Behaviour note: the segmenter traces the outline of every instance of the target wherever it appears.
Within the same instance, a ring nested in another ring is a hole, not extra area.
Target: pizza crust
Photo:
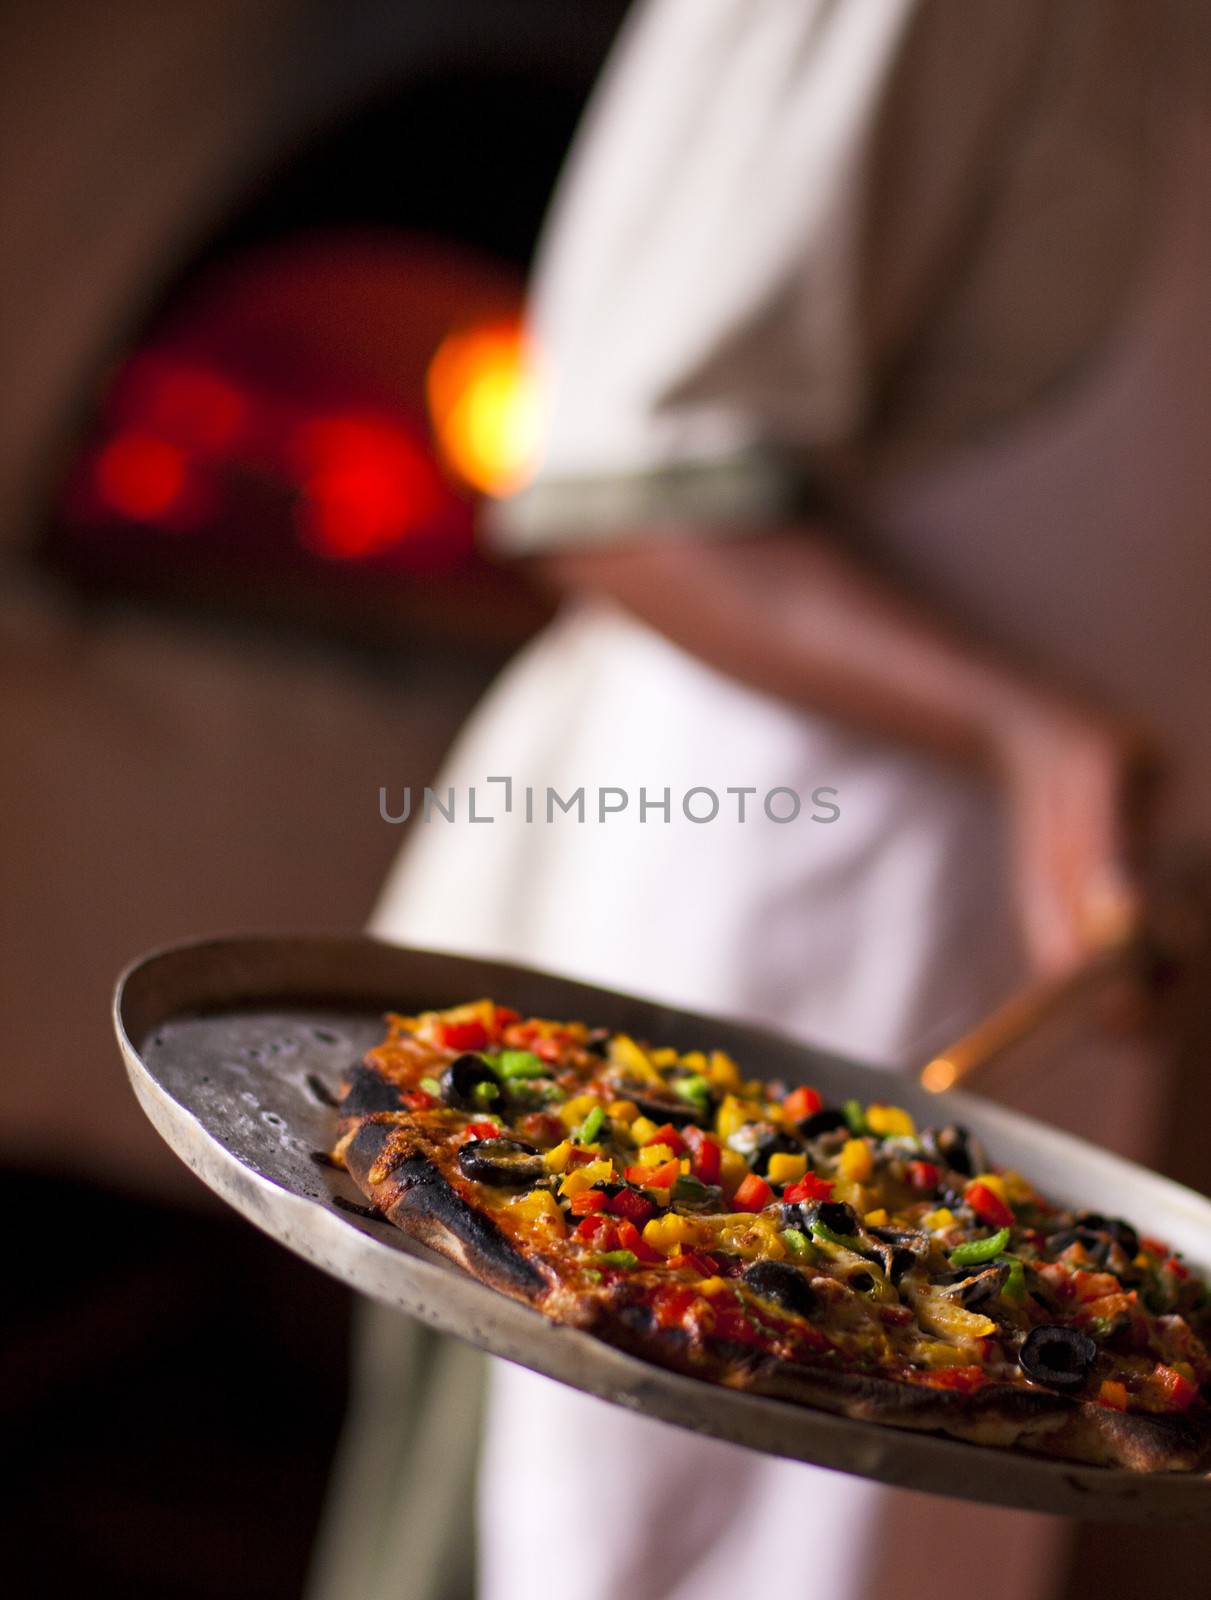
[[[506,1238],[491,1217],[473,1207],[454,1190],[431,1159],[409,1142],[397,1121],[364,1120],[343,1152],[346,1166],[357,1185],[390,1222],[495,1289],[533,1304],[550,1285],[546,1276]]]
[[[881,1425],[938,1434],[975,1444],[1030,1451],[1050,1457],[1144,1472],[1196,1470],[1211,1453],[1211,1420],[1172,1414],[1126,1413],[1038,1388],[998,1385],[970,1394],[866,1374],[824,1371],[709,1340],[695,1346],[676,1330],[659,1329],[644,1307],[615,1302],[607,1294],[592,1300],[561,1290],[553,1267],[522,1253],[487,1214],[478,1210],[453,1188],[399,1113],[362,1119],[343,1150],[346,1166],[357,1185],[390,1222],[500,1292],[538,1308],[554,1321],[579,1327],[632,1354],[704,1381]]]

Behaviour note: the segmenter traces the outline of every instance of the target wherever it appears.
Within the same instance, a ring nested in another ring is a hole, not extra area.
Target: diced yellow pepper
[[[566,1237],[566,1224],[555,1197],[547,1189],[537,1189],[508,1203],[513,1214],[559,1237]]]
[[[640,1165],[653,1167],[658,1166],[672,1159],[674,1153],[671,1147],[662,1143],[657,1143],[646,1146],[640,1150],[638,1160]]]
[[[749,1172],[748,1163],[742,1155],[729,1149],[724,1149],[721,1154],[721,1183],[726,1193],[733,1193]]]
[[[864,1221],[867,1226],[874,1227],[886,1226],[889,1221],[889,1215],[885,1208],[879,1207],[865,1214]]]
[[[619,1033],[612,1040],[610,1046],[610,1060],[630,1076],[646,1083],[657,1083],[663,1081],[646,1054],[638,1044],[628,1036]]]
[[[778,1183],[794,1183],[806,1175],[806,1155],[781,1152],[777,1152],[770,1156],[768,1164],[768,1174],[770,1181]]]
[[[574,1128],[580,1125],[593,1107],[601,1103],[595,1095],[582,1094],[565,1101],[558,1109],[558,1115],[566,1127]]]
[[[613,1163],[608,1157],[589,1162],[567,1173],[560,1185],[560,1193],[568,1197],[587,1191],[599,1182],[612,1182],[614,1177]]]
[[[980,1183],[990,1190],[1003,1202],[1008,1203],[1009,1197],[1006,1184],[1001,1175],[986,1172],[978,1174],[972,1181]]]
[[[637,1145],[642,1145],[654,1137],[659,1131],[656,1123],[644,1116],[637,1116],[632,1122],[630,1126],[631,1135]]]
[[[702,1051],[690,1051],[680,1057],[680,1064],[692,1073],[703,1075],[707,1072],[707,1059]]]
[[[571,1140],[566,1139],[545,1153],[543,1159],[547,1171],[554,1173],[562,1173],[566,1171],[571,1152],[575,1148]]]
[[[839,1156],[838,1169],[841,1176],[859,1182],[864,1181],[871,1176],[873,1169],[873,1161],[870,1149],[864,1140],[859,1138],[851,1138],[844,1143]]]
[[[613,1122],[623,1125],[628,1126],[634,1123],[638,1116],[638,1109],[634,1102],[630,1100],[622,1099],[611,1102],[607,1108],[607,1114]]]
[[[692,1174],[692,1163],[690,1159],[682,1157],[679,1164],[682,1174],[687,1175]]]
[[[899,1107],[875,1103],[866,1107],[866,1121],[872,1132],[881,1136],[915,1136],[915,1125],[911,1116],[906,1110]]]
[[[712,1052],[709,1065],[705,1074],[712,1085],[729,1092],[739,1092],[742,1086],[742,1080],[736,1063],[725,1052],[716,1050]]]
[[[1028,1181],[1015,1171],[1007,1169],[1000,1176],[1008,1203],[1015,1206],[1029,1204],[1036,1199],[1036,1192]]]
[[[854,1210],[863,1213],[869,1208],[871,1198],[865,1188],[855,1180],[839,1175],[834,1179],[831,1199],[851,1206]]]
[[[762,1106],[742,1099],[732,1094],[726,1094],[716,1114],[716,1131],[721,1139],[727,1140],[748,1122],[763,1120],[764,1110]]]
[[[652,1218],[642,1230],[645,1243],[667,1256],[679,1253],[685,1247],[693,1248],[700,1240],[703,1234],[702,1225],[691,1218],[675,1213],[669,1213],[660,1217]]]
[[[944,1230],[954,1226],[956,1218],[948,1207],[940,1207],[924,1215],[922,1219],[922,1224],[927,1230],[935,1232]]]
[[[676,1064],[678,1057],[676,1050],[669,1048],[660,1048],[650,1051],[649,1058],[651,1064],[657,1068],[669,1068]]]

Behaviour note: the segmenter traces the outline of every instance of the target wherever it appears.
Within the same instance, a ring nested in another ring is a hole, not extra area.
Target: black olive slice
[[[770,1128],[760,1130],[755,1140],[752,1151],[748,1158],[752,1170],[759,1175],[765,1175],[768,1171],[769,1160],[776,1152],[803,1156],[802,1145],[788,1134],[782,1131]]]
[[[1049,1324],[1034,1328],[1023,1343],[1019,1356],[1019,1363],[1026,1376],[1034,1381],[1059,1390],[1076,1390],[1083,1386],[1097,1354],[1097,1347],[1094,1340],[1080,1330],[1056,1324]]]
[[[815,1303],[815,1296],[806,1278],[798,1269],[783,1262],[771,1261],[757,1261],[743,1271],[743,1280],[754,1292],[788,1310],[806,1316],[810,1315]]]
[[[519,1141],[503,1138],[467,1141],[458,1152],[459,1166],[464,1175],[473,1181],[499,1187],[530,1187],[545,1175],[543,1158],[532,1148]]]
[[[456,1058],[445,1070],[441,1077],[442,1099],[450,1106],[461,1109],[476,1108],[474,1093],[479,1084],[488,1083],[500,1088],[500,1079],[492,1067],[478,1054],[466,1053]]]
[[[947,1297],[955,1300],[966,1310],[982,1305],[999,1295],[1009,1277],[1010,1268],[1008,1263],[998,1263],[961,1278],[944,1290]]]
[[[1095,1231],[1088,1227],[1082,1226],[1062,1230],[1048,1237],[1046,1243],[1047,1253],[1058,1256],[1073,1245],[1079,1243],[1096,1265],[1104,1266],[1113,1241],[1108,1233]]]
[[[877,1260],[882,1267],[885,1275],[894,1286],[898,1286],[907,1271],[929,1254],[930,1242],[926,1235],[907,1230],[873,1227],[866,1230],[874,1241],[873,1250],[862,1252],[870,1259]]]
[[[844,1129],[848,1131],[848,1123],[843,1112],[836,1109],[821,1109],[810,1116],[800,1120],[796,1125],[799,1133],[806,1140],[812,1140],[822,1135]]]
[[[1139,1253],[1140,1243],[1138,1234],[1134,1227],[1123,1219],[1109,1218],[1097,1213],[1087,1212],[1078,1214],[1076,1221],[1081,1228],[1108,1235],[1121,1247],[1130,1259]]]
[[[942,1164],[966,1177],[972,1177],[988,1168],[988,1159],[980,1140],[966,1128],[957,1124],[950,1124],[938,1129],[928,1131],[923,1140],[927,1153],[935,1156]]]
[[[596,1029],[589,1033],[585,1043],[585,1050],[590,1054],[600,1058],[605,1058],[608,1054],[611,1035],[608,1029]]]
[[[683,1100],[672,1103],[653,1099],[628,1088],[625,1096],[632,1100],[642,1114],[658,1125],[668,1123],[677,1128],[693,1125],[704,1125],[708,1119],[708,1114],[699,1111]]]
[[[844,1202],[824,1201],[817,1206],[814,1214],[816,1219],[833,1233],[843,1236],[852,1236],[857,1232],[859,1225],[857,1214],[851,1206]]]

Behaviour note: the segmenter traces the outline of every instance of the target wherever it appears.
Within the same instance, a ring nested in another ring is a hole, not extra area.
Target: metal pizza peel
[[[134,963],[119,980],[114,1003],[115,1027],[135,1095],[158,1132],[201,1181],[269,1236],[358,1291],[490,1352],[637,1413],[775,1455],[951,1497],[1099,1520],[1201,1522],[1211,1515],[1211,1479],[1198,1473],[1139,1474],[1044,1459],[853,1420],[687,1378],[638,1359],[506,1299],[369,1213],[350,1178],[322,1162],[335,1134],[334,1094],[343,1071],[383,1036],[383,1012],[432,1010],[486,994],[525,1013],[588,1020],[660,1045],[728,1050],[752,1076],[811,1082],[829,1098],[885,1099],[889,1075],[742,1022],[696,1014],[524,968],[391,945],[366,937],[219,938],[158,951]],[[1053,1199],[1131,1217],[1211,1273],[1211,1200],[1016,1112],[961,1093],[939,1093],[897,1076],[893,1094],[924,1124],[959,1120],[984,1138],[999,1161],[1021,1169]]]

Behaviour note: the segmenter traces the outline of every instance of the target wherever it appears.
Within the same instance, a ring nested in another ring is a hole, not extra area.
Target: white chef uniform
[[[796,515],[828,514],[837,534],[972,622],[1121,697],[1191,748],[1194,728],[1184,676],[1211,681],[1211,635],[1197,612],[1211,574],[1206,426],[1211,414],[1211,236],[1204,185],[1188,181],[1211,151],[1196,104],[1205,40],[1178,0],[1143,9],[1126,0],[651,0],[632,15],[592,107],[559,195],[534,293],[534,327],[553,381],[549,436],[540,474],[494,521],[497,544],[518,554],[672,528],[732,539]],[[518,960],[697,1007],[768,1019],[804,1038],[892,1065],[910,1062],[985,1009],[1021,977],[995,795],[929,761],[743,689],[605,603],[576,602],[505,672],[460,738],[439,783],[478,790],[490,823],[420,823],[382,899],[374,927],[401,941]],[[1061,1523],[927,1498],[761,1457],[617,1411],[513,1367],[494,1366],[480,1492],[480,1590],[486,1600],[518,1600],[570,1582],[579,1600],[685,1600],[753,1593],[879,1600],[938,1567],[986,1599],[1047,1596],[1062,1577]],[[836,789],[837,821],[777,823],[759,805],[771,789]],[[680,800],[693,787],[754,790],[745,822],[729,802],[709,824],[688,819]],[[1206,757],[1185,791],[1185,817],[1206,827],[1211,786]],[[586,792],[587,820],[544,810],[546,788]],[[358,1589],[365,1596],[420,1593],[400,1567]],[[596,821],[599,789],[625,791],[627,810]],[[513,778],[513,811],[488,801],[487,777]],[[383,1313],[374,1338],[380,1351],[403,1326]],[[462,1352],[447,1358],[465,1390],[470,1366]],[[539,796],[531,822],[519,801],[525,785]]]

